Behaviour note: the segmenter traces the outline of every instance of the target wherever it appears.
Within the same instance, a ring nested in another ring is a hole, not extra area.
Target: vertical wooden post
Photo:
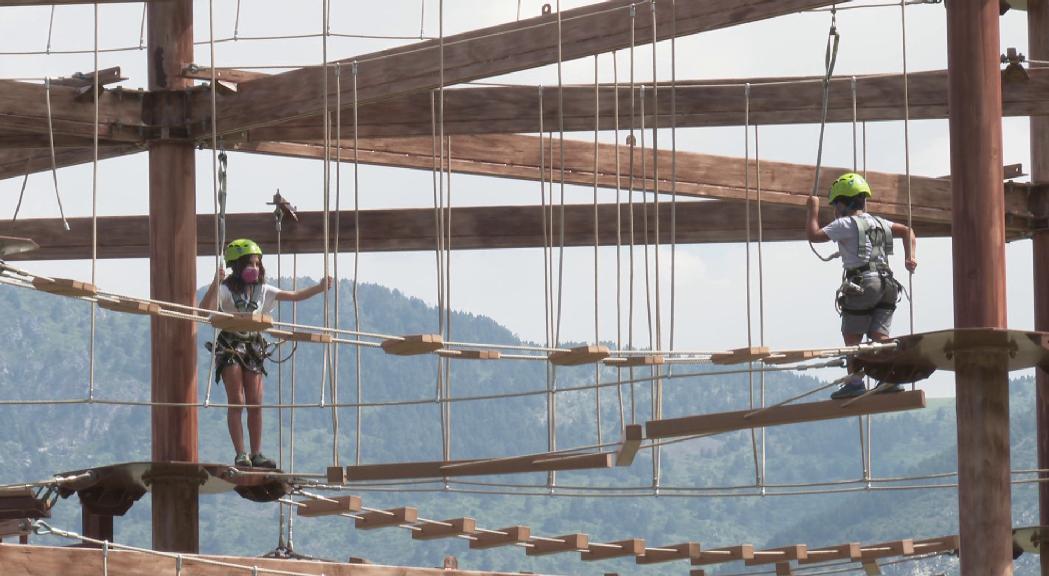
[[[1049,331],[1049,231],[1039,231],[1033,236],[1034,330]],[[1041,116],[1030,116],[1030,139],[1031,181],[1038,184],[1049,183],[1049,119]],[[1028,58],[1041,60],[1049,58],[1049,0],[1028,0],[1028,29],[1029,37]],[[1049,373],[1037,368],[1036,378],[1037,461],[1039,469],[1046,469],[1049,465]],[[1049,525],[1049,482],[1038,483],[1039,495],[1040,525]],[[1049,576],[1049,554],[1040,554],[1041,576]],[[1041,474],[1044,479],[1049,475]]]
[[[151,294],[153,298],[191,305],[195,298],[196,219],[194,150],[192,144],[162,139],[151,144],[149,153]],[[148,3],[148,54],[149,90],[154,93],[152,119],[164,125],[178,125],[182,111],[179,98],[164,92],[189,88],[190,82],[180,77],[182,68],[193,61],[192,0],[171,0]],[[157,402],[195,403],[197,399],[196,325],[191,322],[154,317],[151,321],[152,399]],[[198,524],[198,485],[174,474],[157,477],[152,486],[153,545],[156,550],[196,553],[199,549]],[[152,459],[156,462],[197,462],[197,410],[191,407],[152,407]]]
[[[94,513],[82,504],[82,533],[84,536],[98,540],[107,540],[112,542],[114,539],[114,517],[110,515]]]
[[[998,0],[953,0],[947,4],[951,170],[953,205],[953,252],[955,325],[959,327],[1006,327],[1004,228],[1004,199],[1002,179],[1001,92]],[[961,566],[963,576],[999,576],[1012,574],[1010,456],[1007,364],[1003,353],[959,352],[956,358],[956,375]]]

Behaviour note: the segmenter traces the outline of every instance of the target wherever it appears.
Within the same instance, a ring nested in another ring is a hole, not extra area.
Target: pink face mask
[[[249,284],[254,284],[258,282],[259,278],[259,269],[255,267],[247,267],[242,270],[241,274],[241,278],[244,283]]]

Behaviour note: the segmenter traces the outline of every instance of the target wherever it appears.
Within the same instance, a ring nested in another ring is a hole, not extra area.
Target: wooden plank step
[[[273,326],[273,321],[271,316],[259,313],[239,313],[229,317],[214,315],[211,317],[210,321],[213,326],[221,330],[233,332],[254,332],[270,330]]]
[[[711,363],[718,365],[724,365],[737,364],[760,360],[766,358],[771,355],[768,347],[746,347],[744,348],[735,349],[725,353],[716,353],[711,356]]]
[[[282,340],[290,342],[300,342],[325,344],[333,342],[331,334],[322,333],[299,331],[269,330],[268,333]]]
[[[302,506],[297,507],[297,515],[305,517],[315,517],[335,515],[360,512],[362,508],[362,502],[360,497],[351,495],[334,498],[335,502],[331,502],[326,500],[312,499],[301,501]]]
[[[746,429],[848,417],[852,416],[918,409],[926,406],[924,391],[919,390],[902,392],[873,394],[845,406],[843,401],[835,400],[772,407],[756,413],[752,410],[746,410],[650,421],[645,424],[645,437],[651,439],[718,433]]]
[[[580,552],[582,561],[593,561],[630,556],[640,557],[644,553],[645,547],[645,540],[638,538],[624,540],[608,543],[590,543],[585,551]]]
[[[612,357],[602,360],[606,365],[619,368],[657,366],[665,364],[665,357],[661,355],[637,355],[635,356]]]
[[[618,467],[626,467],[632,464],[640,448],[641,443],[643,439],[643,426],[638,424],[630,424],[625,427],[623,440],[617,450],[615,465]]]
[[[588,549],[589,541],[588,535],[580,533],[575,533],[561,536],[549,539],[542,539],[532,538],[529,542],[533,545],[526,549],[526,555],[531,556],[539,556],[566,552],[583,551]]]
[[[412,355],[430,354],[444,347],[443,336],[434,334],[407,335],[402,339],[389,339],[382,342],[381,347],[387,354],[407,356]]]
[[[798,564],[811,564],[839,560],[844,560],[857,561],[861,559],[861,547],[859,543],[848,543],[835,546],[823,548],[808,550],[807,558],[798,560]]]
[[[861,560],[875,560],[881,558],[912,555],[915,553],[913,540],[908,539],[894,541],[868,546],[861,547]]]
[[[691,565],[705,565],[716,564],[740,560],[749,560],[754,558],[754,550],[752,545],[748,544],[744,544],[731,547],[701,551],[698,558],[692,558]]]
[[[453,349],[443,349],[435,351],[437,354],[443,356],[451,358],[467,360],[497,360],[501,358],[501,352],[496,350]]]
[[[811,360],[821,357],[817,351],[809,350],[798,350],[796,351],[783,351],[772,354],[762,359],[762,363],[770,365],[789,364]]]
[[[93,284],[72,279],[60,278],[49,279],[40,277],[37,277],[32,280],[33,285],[37,290],[63,296],[78,297],[94,297],[97,293],[97,289]]]
[[[587,345],[573,348],[569,350],[550,353],[548,359],[550,363],[559,366],[575,366],[589,364],[603,361],[611,355],[608,347],[601,345]]]
[[[745,565],[750,566],[774,563],[776,564],[786,562],[793,560],[802,560],[807,558],[807,545],[801,544],[767,549],[765,549],[753,552],[753,558],[745,560]]]
[[[366,512],[359,515],[360,518],[355,519],[355,528],[362,530],[366,530],[375,529],[406,524],[415,524],[418,520],[418,513],[416,508],[412,507],[404,507],[390,510]]]
[[[118,297],[111,299],[97,298],[97,304],[101,308],[117,312],[146,315],[158,314],[162,308],[159,304]]]
[[[528,526],[512,526],[493,531],[503,533],[501,534],[495,534],[488,532],[478,532],[474,534],[475,540],[470,541],[469,547],[472,549],[486,549],[528,542],[531,536],[530,529]]]
[[[429,540],[442,538],[455,537],[461,535],[473,535],[476,531],[476,523],[475,519],[468,517],[457,518],[441,521],[441,524],[431,523],[422,523],[418,525],[418,529],[412,531],[412,538],[416,540]]]
[[[913,541],[914,554],[922,554],[948,552],[953,552],[959,550],[960,546],[960,539],[958,535],[937,538],[917,540]]]
[[[637,564],[652,564],[685,559],[691,560],[700,557],[701,549],[701,544],[694,542],[688,542],[669,546],[663,546],[656,548],[646,548],[645,552],[642,556],[638,556],[636,560]]]

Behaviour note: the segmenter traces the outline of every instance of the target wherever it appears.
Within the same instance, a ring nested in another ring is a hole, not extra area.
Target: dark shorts
[[[868,273],[861,276],[853,276],[851,280],[862,287],[865,292],[861,295],[844,294],[838,300],[841,308],[841,330],[843,334],[858,334],[871,336],[877,333],[888,335],[891,329],[892,320],[899,294],[899,288],[895,279],[890,275],[879,275],[875,273]]]
[[[221,330],[216,341],[217,347],[215,367],[215,382],[220,381],[223,370],[227,367],[238,363],[243,369],[252,372],[266,374],[264,364],[266,357],[266,351],[267,343],[260,333],[252,333],[247,336],[243,336]]]

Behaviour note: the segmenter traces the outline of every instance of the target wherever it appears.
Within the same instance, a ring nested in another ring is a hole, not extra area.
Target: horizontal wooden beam
[[[495,207],[464,207],[451,209],[451,250],[516,248],[536,248],[544,246],[542,207],[538,206],[503,206]],[[434,250],[433,209],[361,210],[359,214],[362,252],[415,251]],[[89,218],[69,218],[70,231],[65,231],[60,219],[0,220],[0,235],[34,239],[40,246],[35,250],[9,256],[9,260],[87,259],[91,257],[91,222]],[[745,242],[747,236],[745,227],[746,205],[718,201],[678,203],[676,214],[678,244]],[[98,218],[98,258],[148,258],[148,216],[107,216]],[[324,249],[323,212],[299,212],[300,222],[285,221],[281,235],[283,253],[321,253]],[[762,212],[765,241],[804,240],[804,209],[792,206],[764,206]],[[227,214],[227,230],[237,237],[251,237],[261,244],[266,254],[274,254],[278,243],[272,213]],[[564,215],[566,247],[593,246],[593,206],[568,205]],[[619,208],[620,236],[616,230],[617,212],[616,205],[599,205],[598,214],[600,246],[629,245],[629,208],[624,205]],[[652,244],[655,239],[655,213],[649,205],[646,236],[644,207],[634,205],[635,245]],[[198,216],[198,256],[214,255],[213,215],[202,214]],[[342,239],[353,239],[355,233],[353,213],[345,212],[339,217],[330,214],[331,236],[338,230]],[[670,242],[671,209],[665,204],[660,209],[660,241],[664,246]],[[949,225],[916,223],[917,233],[923,237],[949,235]],[[353,252],[352,241],[341,240],[338,251]],[[560,209],[555,210],[556,223],[560,223]],[[750,208],[756,222],[756,206]],[[756,240],[756,228],[750,236]]]
[[[252,557],[209,556],[200,558],[228,564],[244,566],[243,570],[231,570],[229,566],[204,563],[188,557],[182,563],[183,573],[195,576],[227,576],[233,573],[251,574],[253,566],[263,570],[277,570],[290,573],[337,576],[511,576],[507,573],[416,567],[400,567],[360,564],[346,564],[316,561],[286,560]],[[98,549],[0,544],[0,564],[6,573],[34,576],[61,574],[65,576],[96,576],[103,573],[103,553]],[[171,558],[143,553],[111,549],[107,559],[109,573],[124,576],[177,576],[176,563]]]
[[[342,102],[353,102],[355,85],[358,105],[375,102],[408,93],[429,91],[436,88],[501,75],[551,64],[561,58],[566,61],[629,47],[633,36],[636,45],[652,42],[654,27],[658,40],[669,39],[672,33],[683,36],[775,17],[832,4],[830,0],[691,0],[677,3],[675,9],[659,8],[654,22],[649,7],[631,0],[609,0],[554,14],[483,28],[435,40],[416,43],[340,61],[340,72],[345,78],[356,71],[355,82],[342,81]],[[291,71],[244,84],[236,94],[224,95],[218,102],[218,132],[222,135],[324,113],[324,74],[328,73],[329,104],[335,101],[336,69],[332,64],[327,71],[319,67]],[[209,107],[200,107],[192,114],[201,127],[211,112]]]
[[[746,159],[678,151],[676,155],[676,185],[671,187],[670,170],[674,157],[670,150],[661,150],[653,157],[651,150],[635,150],[632,165],[630,148],[601,143],[598,147],[596,180],[600,188],[615,188],[656,191],[667,194],[673,189],[681,196],[740,201],[756,197],[756,184],[761,183],[763,203],[803,206],[812,190],[814,166],[761,160],[759,172],[752,158],[750,187],[746,186]],[[544,139],[542,159],[540,153],[540,137],[516,135],[484,135],[451,138],[449,167],[453,172],[538,181],[541,177],[559,182],[561,176],[560,139]],[[908,178],[904,175],[868,171],[867,175],[876,196],[867,204],[871,212],[905,222],[910,213],[915,220],[950,224],[951,197],[949,180],[911,176],[908,208]],[[360,163],[430,170],[434,167],[432,138],[408,138],[365,139],[358,142],[356,154]],[[566,183],[592,187],[595,179],[594,143],[577,140],[565,140],[564,178]],[[243,143],[235,148],[240,151],[303,158],[324,158],[324,148],[314,143]],[[1007,227],[1013,234],[1025,227],[1031,216],[1025,190],[1002,187],[1006,197]],[[825,191],[838,176],[851,169],[839,167],[822,167],[818,190]],[[356,157],[351,143],[342,147],[341,156],[345,162]],[[659,181],[654,180],[655,159],[659,161]]]
[[[565,131],[593,131],[597,113],[601,130],[615,129],[618,93],[619,129],[672,125],[672,103],[676,103],[676,127],[742,126],[745,122],[745,84],[751,83],[750,124],[759,125],[817,123],[821,121],[822,77],[787,77],[700,80],[679,80],[673,87],[668,83],[659,83],[656,92],[649,83],[644,91],[639,86],[599,84],[595,111],[595,86],[568,85],[561,91],[555,86],[542,86],[543,99],[542,110],[538,105],[540,86],[458,87],[444,91],[444,134],[540,133],[540,115],[544,130],[558,129],[563,118]],[[904,80],[901,74],[856,77],[856,120],[861,121],[903,120],[906,111],[912,120],[945,119],[948,115],[946,70],[911,73],[908,77],[909,110],[904,104]],[[432,134],[432,119],[429,93],[413,93],[359,107],[358,132],[359,137],[426,136]],[[1049,115],[1049,68],[1031,68],[1028,81],[1002,82],[1003,116]],[[320,115],[247,131],[240,136],[251,141],[322,140],[323,126]],[[839,76],[831,80],[827,117],[829,122],[851,122],[853,118],[852,77]],[[351,135],[353,117],[343,114],[342,134]],[[199,107],[210,106],[210,94],[198,94]]]
[[[832,400],[799,404],[791,404],[767,408],[762,411],[746,410],[650,421],[646,423],[646,438],[665,438],[720,433],[761,427],[848,417],[866,414],[874,414],[924,408],[926,404],[924,391],[917,390],[886,394],[873,394],[845,406],[841,401]]]
[[[50,151],[46,149],[9,149],[0,151],[0,180],[24,176],[27,172],[31,174],[50,170],[52,166]],[[94,159],[94,147],[71,147],[56,149],[55,156],[55,167],[60,168],[88,163]],[[122,144],[114,146],[100,146],[98,152],[98,159],[103,160],[123,156],[145,150],[137,145]]]
[[[614,454],[609,453],[574,455],[549,454],[499,459],[484,459],[449,461],[433,461],[358,465],[346,467],[346,477],[349,482],[415,478],[434,478],[477,475],[508,474],[570,470],[576,470],[612,467]]]
[[[5,80],[0,80],[0,133],[10,130],[47,134],[52,131],[57,135],[92,137],[95,131],[95,107],[93,98],[77,100],[82,90],[74,86],[52,85],[50,89],[51,115],[50,130],[48,120],[47,88],[42,84]],[[126,142],[143,142],[143,93],[118,89],[108,90],[99,95],[98,131],[100,139]]]

